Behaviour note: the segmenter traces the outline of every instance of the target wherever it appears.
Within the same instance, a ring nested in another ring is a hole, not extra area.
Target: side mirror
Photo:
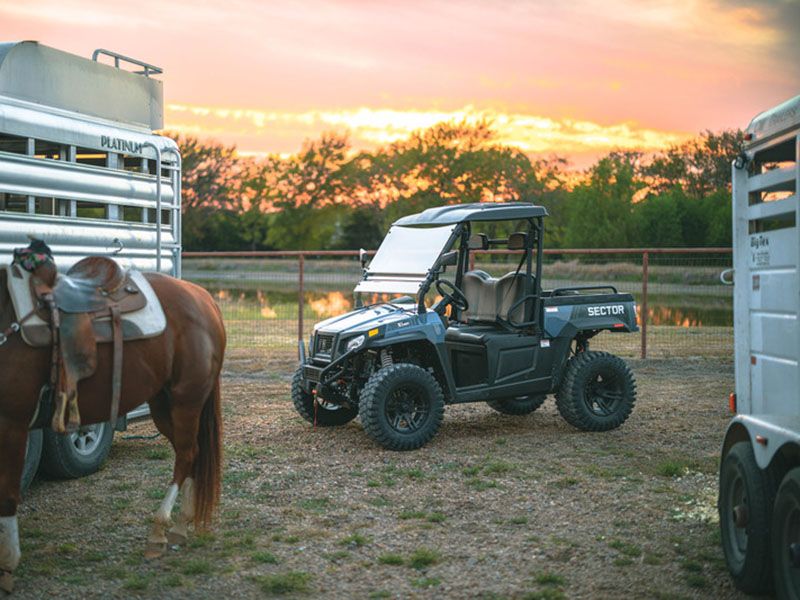
[[[487,250],[489,247],[489,240],[487,234],[474,234],[469,237],[468,244],[468,248],[471,250]]]
[[[362,269],[366,269],[367,259],[367,254],[368,254],[366,250],[360,247],[359,252],[359,261]]]
[[[458,261],[458,251],[451,251],[441,255],[438,261],[438,266],[440,267],[457,265]]]

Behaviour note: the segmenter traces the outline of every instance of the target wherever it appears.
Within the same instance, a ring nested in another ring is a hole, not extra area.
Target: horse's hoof
[[[165,554],[167,547],[167,543],[157,542],[147,542],[145,550],[144,556],[146,560],[151,560],[156,559],[161,557]]]
[[[188,540],[187,536],[183,533],[178,532],[174,531],[168,531],[167,536],[168,544],[175,546],[182,546],[186,544]]]
[[[12,574],[4,571],[0,571],[0,590],[6,594],[10,594],[13,592],[14,584],[14,579]]]

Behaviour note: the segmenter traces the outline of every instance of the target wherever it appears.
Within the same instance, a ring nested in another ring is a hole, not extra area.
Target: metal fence
[[[718,274],[731,265],[731,250],[727,248],[705,248],[649,249],[550,249],[543,253],[543,288],[550,289],[572,285],[614,284],[619,291],[633,293],[637,303],[640,333],[635,335],[604,332],[593,341],[593,346],[623,355],[649,358],[709,356],[730,357],[733,351],[732,288],[721,283]],[[224,314],[231,348],[261,349],[265,352],[296,351],[297,339],[307,339],[315,322],[353,309],[352,289],[361,275],[357,251],[332,251],[270,252],[186,252],[183,256],[183,277],[206,287],[215,297]],[[517,269],[519,253],[502,250],[490,250],[474,255],[471,268],[484,270],[495,277]]]

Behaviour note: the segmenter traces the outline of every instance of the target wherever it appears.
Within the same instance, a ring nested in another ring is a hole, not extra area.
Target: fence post
[[[298,340],[302,342],[304,338],[304,324],[303,320],[304,306],[304,255],[300,254],[298,258],[299,279],[298,282]]]
[[[641,334],[641,359],[647,359],[647,334],[648,312],[648,278],[649,254],[646,250],[642,255],[642,300],[640,308]]]

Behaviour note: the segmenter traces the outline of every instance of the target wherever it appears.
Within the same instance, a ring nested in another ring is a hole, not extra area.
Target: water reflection
[[[673,326],[685,328],[708,326],[732,326],[732,305],[730,301],[708,300],[701,298],[693,300],[684,297],[678,298],[653,296],[648,301],[648,323],[657,326]],[[264,319],[296,318],[298,298],[297,292],[293,290],[283,291],[219,288],[211,287],[210,291],[220,304],[233,305],[249,311],[253,310]],[[353,309],[354,305],[352,293],[337,290],[327,292],[309,291],[304,293],[306,312],[321,320],[345,313]],[[373,294],[363,299],[366,304],[389,301],[394,297],[387,294]],[[637,322],[641,323],[641,306],[637,305]],[[425,304],[429,305],[439,298],[435,297]]]

